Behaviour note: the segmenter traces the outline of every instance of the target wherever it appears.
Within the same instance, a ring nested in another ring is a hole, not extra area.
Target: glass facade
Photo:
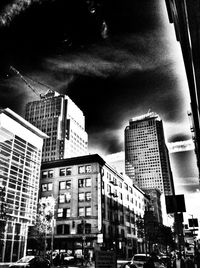
[[[42,138],[37,137],[35,138],[36,134],[31,132],[31,129],[27,129],[24,124],[25,120],[16,122],[10,115],[0,111],[0,186],[4,193],[0,200],[2,211],[2,206],[5,212],[3,216],[1,212],[0,223],[6,222],[5,230],[1,238],[3,246],[0,250],[0,261],[8,262],[15,261],[25,254],[28,226],[34,224],[36,214],[38,195],[41,158],[42,142],[41,143]],[[15,119],[19,120],[19,116]]]

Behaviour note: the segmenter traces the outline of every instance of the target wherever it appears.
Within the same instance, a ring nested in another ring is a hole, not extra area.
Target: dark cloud
[[[157,0],[148,1],[144,0],[130,1],[131,0],[85,1],[80,0],[68,1],[62,0],[30,1],[16,0],[19,4],[18,10],[14,9],[8,25],[1,28],[2,42],[0,74],[1,98],[1,105],[6,105],[23,115],[25,102],[38,98],[28,86],[9,70],[9,65],[14,65],[27,79],[32,86],[43,93],[48,89],[34,81],[39,81],[62,93],[68,94],[72,99],[83,111],[86,117],[86,127],[90,137],[91,147],[98,143],[100,147],[108,153],[112,153],[123,150],[123,131],[130,118],[145,113],[150,109],[158,113],[167,125],[167,138],[172,141],[184,136],[182,129],[179,124],[184,125],[186,120],[185,101],[180,88],[180,82],[176,72],[177,68],[174,55],[167,36],[165,23],[168,23],[168,19],[163,20],[163,14],[161,10],[161,2]],[[105,20],[108,27],[108,38],[104,39],[101,34],[103,22]],[[10,14],[5,8],[0,14]],[[95,6],[95,13],[90,11]],[[17,100],[22,100],[21,106]],[[188,130],[185,135],[188,138]],[[5,78],[8,73],[7,81]]]

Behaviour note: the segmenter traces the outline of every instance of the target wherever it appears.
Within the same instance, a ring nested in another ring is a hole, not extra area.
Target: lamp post
[[[84,259],[85,247],[84,246],[86,238],[85,233],[85,219],[82,219],[81,223],[82,225],[82,235],[83,233],[82,240],[82,257],[83,255],[82,261],[82,265],[83,267]]]

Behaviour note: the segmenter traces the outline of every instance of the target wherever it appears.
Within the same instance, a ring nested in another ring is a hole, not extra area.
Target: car
[[[149,254],[143,253],[139,253],[141,254],[135,254],[131,260],[131,264],[130,267],[133,268],[143,268],[144,264],[150,259],[151,255]],[[165,264],[157,257],[154,257],[154,264],[156,268],[166,268]]]
[[[149,260],[150,256],[149,254],[141,253],[140,254],[136,254],[132,257],[131,261],[131,265],[136,268],[143,268],[144,263],[145,263]]]
[[[129,268],[130,266],[130,264],[131,262],[127,260],[117,260],[117,268]]]
[[[124,263],[119,267],[122,268],[131,268],[130,264],[131,266],[131,262],[129,261],[125,263]]]
[[[26,256],[20,259],[16,262],[9,265],[10,268],[21,268],[19,267],[27,268],[25,267],[34,268],[49,268],[50,266],[50,261],[47,259],[41,256],[35,256],[31,255],[33,256]]]

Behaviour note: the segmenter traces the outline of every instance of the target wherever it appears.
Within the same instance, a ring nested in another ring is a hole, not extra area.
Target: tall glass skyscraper
[[[174,193],[174,187],[171,169],[169,159],[168,151],[165,142],[162,119],[155,113],[151,112],[144,115],[133,118],[129,120],[129,124],[125,130],[125,170],[127,175],[132,178],[133,182],[143,189],[157,189],[165,195],[170,195]]]
[[[66,95],[61,95],[58,93],[53,91],[49,91],[44,97],[37,101],[31,102],[26,105],[26,112],[25,116],[26,120],[41,130],[49,136],[49,138],[45,140],[43,148],[42,158],[42,162],[50,161],[55,160],[73,157],[88,154],[88,136],[85,130],[85,118],[82,111],[78,108],[76,104]]]
[[[0,241],[1,245],[0,250],[0,261],[7,262],[15,261],[24,255],[26,251],[26,247],[28,226],[34,224],[34,222],[36,215],[38,196],[40,173],[43,139],[47,137],[46,135],[14,112],[7,108],[0,110],[0,188],[1,192],[0,201],[0,218],[1,234]]]

